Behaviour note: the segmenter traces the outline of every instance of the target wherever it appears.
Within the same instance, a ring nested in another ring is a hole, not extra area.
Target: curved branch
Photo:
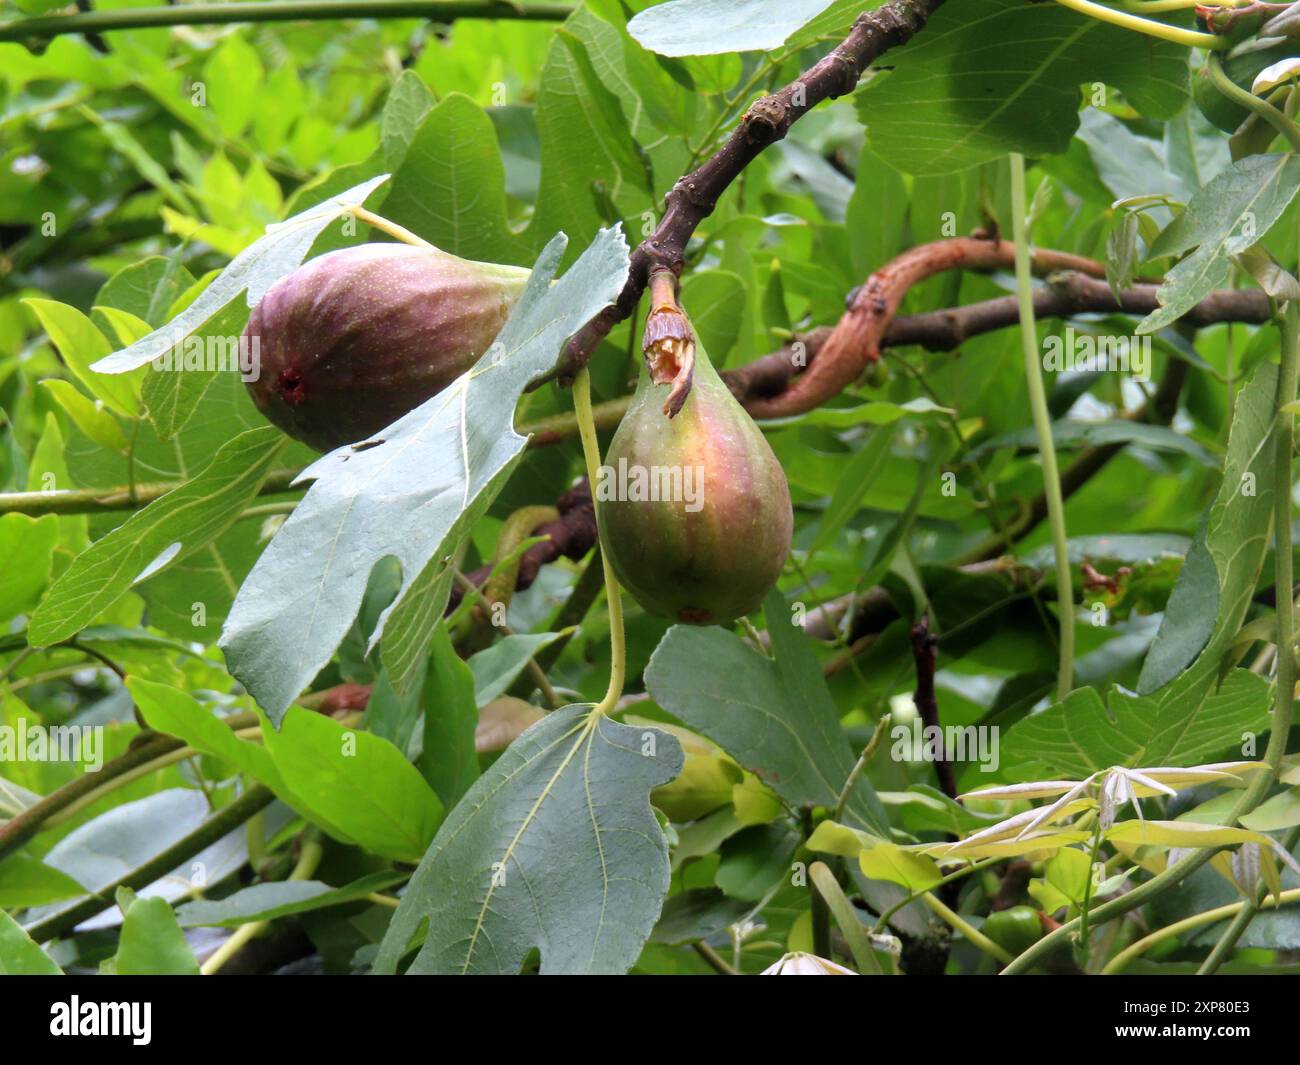
[[[921,245],[906,251],[873,273],[855,294],[851,304],[825,342],[817,360],[800,379],[779,397],[748,405],[755,418],[781,417],[809,411],[853,383],[869,364],[879,360],[881,347],[899,306],[911,287],[933,276],[956,268],[978,270],[1009,268],[1014,264],[1014,244],[998,239],[977,236],[944,240]],[[1032,267],[1037,274],[1069,269],[1098,279],[1106,276],[1103,264],[1063,252],[1040,250],[1033,255]]]
[[[834,329],[824,326],[799,335],[778,350],[720,374],[751,415],[762,404],[768,418],[800,413],[783,398],[791,381],[817,359]],[[1017,317],[1016,297],[1010,296],[893,319],[885,331],[883,347],[914,345],[933,351],[953,351],[971,337],[1015,324]],[[1080,273],[1054,274],[1034,295],[1037,318],[1063,318],[1086,313],[1146,314],[1157,308],[1156,284],[1137,284],[1116,299],[1104,282]],[[180,485],[180,481],[136,486],[134,492],[126,486],[41,492],[0,493],[0,513],[23,513],[29,515],[94,513],[139,509]],[[1272,318],[1268,298],[1261,290],[1217,290],[1191,309],[1182,320],[1196,328],[1226,322],[1261,324]],[[549,446],[574,437],[577,428],[572,413],[562,413],[515,426],[520,435],[531,435],[530,447]],[[613,429],[622,418],[630,398],[625,396],[594,406],[593,413],[598,430]],[[258,493],[262,496],[288,492],[300,469],[273,470]]]
[[[754,102],[721,148],[697,169],[679,179],[664,199],[665,211],[653,233],[633,249],[628,279],[615,302],[602,310],[569,340],[559,367],[532,383],[533,388],[556,376],[567,385],[586,363],[601,340],[619,323],[630,317],[645,289],[651,270],[659,268],[681,273],[686,244],[702,220],[708,217],[727,188],[764,149],[785,137],[793,123],[822,101],[851,93],[865,69],[889,49],[904,44],[920,31],[944,0],[892,0],[883,6],[860,16],[844,41],[787,86]]]

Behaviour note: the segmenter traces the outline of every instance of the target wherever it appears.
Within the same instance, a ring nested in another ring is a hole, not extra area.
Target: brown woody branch
[[[654,269],[667,269],[680,276],[687,242],[701,222],[713,212],[721,195],[763,150],[784,138],[795,121],[823,101],[851,93],[865,69],[887,50],[907,42],[919,31],[944,0],[892,0],[884,6],[860,15],[845,41],[783,89],[754,101],[722,147],[697,169],[679,179],[664,198],[665,210],[655,230],[632,251],[628,278],[616,301],[602,310],[569,340],[559,367],[536,384],[556,375],[566,384],[587,362],[600,342],[618,324],[631,316]]]
[[[935,770],[941,789],[949,798],[956,799],[958,794],[953,769],[942,733],[935,689],[935,677],[937,662],[938,639],[930,630],[928,615],[923,615],[912,627],[910,632],[913,655],[916,669],[916,686],[914,700],[917,712],[926,730],[934,728],[939,736],[940,754],[935,763]]]
[[[791,402],[783,398],[792,380],[819,359],[834,328],[825,325],[798,336],[778,350],[721,374],[737,397],[756,416],[779,417],[798,411],[785,409]],[[953,351],[969,338],[1018,323],[1016,297],[1006,296],[967,305],[896,318],[887,325],[881,343],[882,347],[919,346],[931,351]],[[1086,313],[1146,314],[1157,308],[1156,284],[1136,284],[1117,299],[1104,282],[1083,272],[1054,273],[1033,295],[1037,319],[1064,318]],[[158,484],[36,492],[0,493],[0,512],[33,515],[91,513],[138,509],[179,486],[179,481]],[[1210,294],[1188,312],[1181,321],[1198,328],[1227,321],[1261,325],[1272,316],[1267,297],[1260,290],[1221,290]],[[576,423],[571,414],[563,414],[516,426],[519,432],[532,435],[532,447],[552,445],[576,435]],[[627,406],[628,396],[598,404],[593,410],[598,429],[616,426]],[[281,494],[291,489],[300,469],[273,470],[258,495]],[[1071,259],[1063,253],[1043,252],[1042,264],[1057,263],[1058,267]]]
[[[532,535],[547,538],[528,548],[521,557],[515,585],[515,590],[524,590],[534,582],[541,567],[564,556],[578,562],[597,542],[597,528],[590,486],[585,478],[561,495],[555,504],[560,518],[543,524],[532,531]],[[492,565],[486,565],[466,574],[468,584],[481,589],[486,585],[492,573]],[[447,611],[455,609],[465,593],[460,585],[453,585]]]
[[[857,290],[847,311],[822,341],[815,362],[785,390],[768,398],[747,398],[746,407],[755,418],[777,418],[802,413],[819,406],[852,384],[870,363],[879,360],[882,345],[914,344],[951,350],[971,335],[1017,322],[1015,296],[905,319],[894,317],[908,291],[919,282],[952,269],[986,270],[1012,267],[1015,247],[1010,242],[976,236],[933,242],[908,250],[879,269]],[[1031,265],[1037,274],[1069,273],[1035,295],[1036,311],[1043,317],[1056,317],[1092,310],[1147,312],[1157,307],[1155,284],[1135,285],[1117,300],[1103,280],[1104,268],[1100,263],[1067,253],[1043,249],[1034,252]],[[1207,325],[1216,313],[1241,312],[1241,303],[1259,322],[1268,318],[1267,300],[1260,294],[1214,293],[1214,305],[1195,309]]]
[[[809,406],[809,392],[796,382],[811,376],[810,369],[834,357],[827,343],[840,327],[821,326],[797,336],[780,349],[720,374],[741,403],[755,418],[776,418],[797,414],[825,402],[851,383],[867,362],[851,349],[839,349],[845,365],[824,373],[815,389],[819,400]],[[896,318],[886,323],[879,347],[918,346],[930,351],[953,351],[974,336],[1019,324],[1017,297],[1008,295],[967,305]],[[1074,270],[1052,273],[1034,295],[1035,317],[1040,320],[1094,313],[1145,315],[1159,307],[1156,283],[1136,284],[1116,298],[1105,280]],[[1180,321],[1197,328],[1225,322],[1263,324],[1273,315],[1267,297],[1260,289],[1215,291],[1191,309]],[[573,416],[565,414],[517,426],[519,432],[532,435],[531,447],[548,446],[572,437],[577,431]],[[597,405],[593,411],[598,430],[612,428],[620,421],[628,401],[626,397]],[[1064,253],[1043,251],[1039,260],[1041,269],[1048,270],[1072,260],[1078,265],[1098,266]],[[889,297],[895,308],[906,291],[899,289]],[[907,281],[908,274],[893,274],[899,283]],[[855,313],[850,309],[840,323]]]

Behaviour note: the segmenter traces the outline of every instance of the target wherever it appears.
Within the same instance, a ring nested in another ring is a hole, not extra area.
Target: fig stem
[[[610,627],[611,665],[609,685],[605,697],[594,707],[594,713],[608,714],[615,708],[622,694],[626,668],[626,650],[620,589],[607,552],[603,549],[600,553],[607,596]],[[589,483],[594,487],[599,483],[600,453],[592,410],[589,371],[584,367],[575,378],[572,391]],[[599,510],[597,510],[597,523],[599,532]]]
[[[357,219],[393,237],[399,241],[418,247],[429,248],[436,248],[432,244],[405,228],[383,217],[360,206],[352,206],[348,211]]]

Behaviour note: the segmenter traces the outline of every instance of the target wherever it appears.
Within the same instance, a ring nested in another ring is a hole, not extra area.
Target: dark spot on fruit
[[[288,405],[295,406],[302,402],[306,397],[306,388],[305,383],[299,371],[293,368],[286,368],[280,372],[278,379],[278,389],[281,396]]]

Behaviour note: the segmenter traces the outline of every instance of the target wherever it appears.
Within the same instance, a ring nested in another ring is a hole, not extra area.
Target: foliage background
[[[52,40],[43,51],[0,42],[0,492],[189,482],[223,453],[233,469],[299,470],[316,456],[264,427],[234,374],[99,376],[87,366],[168,321],[271,224],[384,173],[367,207],[462,257],[530,266],[559,230],[569,268],[604,228],[620,222],[633,244],[651,229],[664,191],[712,152],[757,93],[785,84],[841,39],[864,4],[838,1],[775,50],[668,58],[644,50],[624,28],[641,3],[587,0],[564,22],[364,20],[152,29]],[[514,685],[528,656],[542,647],[582,567],[559,562],[511,602],[507,639],[462,668],[451,645],[465,630],[438,631],[424,688],[425,725],[391,704],[344,763],[328,720],[297,710],[261,745],[208,735],[213,716],[253,708],[215,645],[237,591],[301,489],[240,500],[215,532],[133,587],[124,562],[70,644],[31,652],[25,636],[43,598],[80,553],[121,525],[130,511],[0,516],[1,723],[106,724],[109,758],[126,751],[145,723],[182,737],[197,754],[111,789],[0,862],[0,906],[28,921],[114,879],[259,780],[281,798],[263,817],[270,864],[258,867],[329,972],[365,969],[374,961],[392,910],[365,897],[402,881],[465,789],[447,781],[489,767],[464,751],[475,709]],[[949,0],[920,35],[850,96],[816,109],[749,167],[690,242],[682,297],[715,364],[733,368],[778,348],[792,332],[837,321],[854,286],[906,247],[984,228],[1012,231],[1005,153],[1029,154],[1034,244],[1101,259],[1127,213],[1115,201],[1160,193],[1179,206],[1230,164],[1227,141],[1190,99],[1186,49],[1104,26],[1059,7],[1000,0]],[[825,674],[825,704],[840,779],[886,709],[905,716],[914,681],[909,624],[927,606],[941,639],[937,683],[944,724],[997,724],[1004,732],[999,773],[958,766],[962,789],[1059,775],[1065,768],[1020,721],[1051,693],[1057,662],[1055,604],[998,574],[961,571],[954,565],[1000,532],[1041,489],[1022,360],[1013,329],[975,336],[954,352],[891,349],[886,380],[856,385],[825,408],[767,427],[796,501],[795,552],[779,586],[783,603],[808,607],[882,583],[899,615],[865,642],[803,640],[780,669]],[[1132,439],[1066,503],[1073,552],[1109,574],[1128,566],[1115,590],[1083,590],[1076,680],[1096,692],[1135,689],[1185,551],[1220,489],[1230,426],[1243,383],[1278,355],[1276,328],[1222,325],[1157,333],[1151,385],[1108,373],[1048,375],[1053,418],[1102,423],[1138,406],[1175,361],[1188,373],[1172,426],[1133,426]],[[669,910],[648,942],[620,948],[640,972],[708,971],[689,944],[763,905],[760,929],[734,958],[750,973],[810,940],[807,890],[781,886],[805,837],[799,803],[693,737],[684,737],[689,778],[671,809]],[[636,718],[695,728],[738,757],[760,726],[732,721],[704,697],[719,654],[753,654],[718,632],[688,642],[627,600],[629,691],[653,696],[628,708]],[[462,570],[491,561],[504,519],[523,505],[552,503],[584,469],[574,440],[529,451],[469,534]],[[965,815],[936,796],[931,766],[876,758],[863,785],[863,824],[880,815],[916,839],[939,839]],[[205,859],[211,901],[188,901],[193,884],[166,887],[181,925],[239,924],[268,911],[219,903],[251,878],[242,831]],[[578,703],[600,699],[610,668],[604,605],[594,608],[548,671],[552,684]],[[365,641],[395,587],[381,566],[339,651],[310,687],[376,683],[384,663]],[[952,307],[1015,291],[1011,275],[949,272],[909,291],[904,313]],[[13,815],[81,774],[75,763],[0,763],[0,814]],[[638,322],[617,327],[590,364],[596,401],[624,396],[636,372]],[[127,935],[116,910],[54,951],[62,966],[125,965]],[[1235,731],[1264,728],[1269,697],[1263,683],[1232,706],[1231,728],[1182,753],[1193,762],[1235,755]],[[1164,922],[1234,897],[1225,880],[1202,869],[1187,892],[1162,900]],[[1300,948],[1295,917],[1264,914],[1243,942],[1268,950]],[[1013,544],[1015,561],[1050,587],[1049,532],[1041,525]],[[284,886],[305,824],[324,844],[309,890]],[[550,385],[522,397],[520,423],[570,411],[569,392]],[[1296,260],[1294,205],[1262,241],[1281,263]],[[1236,576],[1249,621],[1270,611],[1254,593],[1270,564]],[[207,939],[188,944],[144,963],[188,972]],[[432,704],[456,708],[447,747],[430,751]],[[384,236],[328,226],[311,254]],[[925,910],[910,905],[899,929],[911,943],[934,934]],[[551,944],[589,916],[576,906],[536,933]],[[240,298],[204,331],[233,336],[248,315]],[[981,915],[997,881],[972,877],[964,911]],[[1128,335],[1131,321],[1092,317],[1074,330]],[[126,899],[125,920],[176,920]],[[949,960],[957,971],[988,967],[964,945]],[[654,661],[688,696],[655,690]],[[672,750],[640,792],[672,779]],[[1065,322],[1045,320],[1038,339],[1064,334]],[[1223,537],[1249,533],[1233,512]],[[877,908],[882,885],[856,884]]]

